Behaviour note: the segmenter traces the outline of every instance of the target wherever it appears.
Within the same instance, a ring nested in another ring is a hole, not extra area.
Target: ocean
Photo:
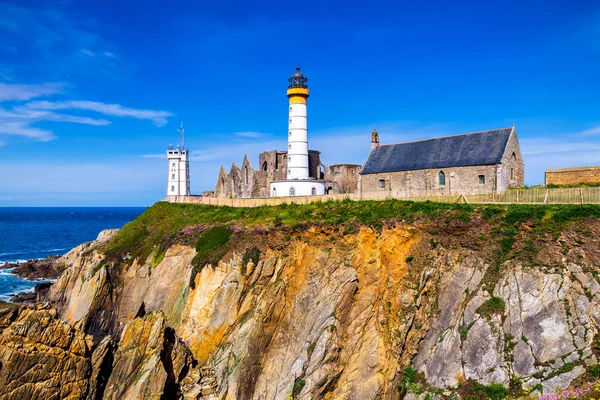
[[[64,254],[81,243],[94,240],[100,231],[111,228],[120,228],[126,223],[133,220],[146,209],[142,207],[104,208],[93,207],[79,207],[75,208],[0,208],[0,265],[10,262],[44,258],[51,255]],[[15,293],[32,290],[35,285],[41,282],[24,279],[10,273],[10,270],[0,270],[0,300],[7,300]]]

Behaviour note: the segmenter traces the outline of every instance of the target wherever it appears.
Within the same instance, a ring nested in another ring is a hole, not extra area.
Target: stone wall
[[[358,189],[359,174],[362,168],[362,165],[352,164],[337,164],[325,168],[326,172],[324,178],[326,182],[326,193],[332,194],[347,193],[355,193]]]
[[[546,185],[552,184],[557,185],[575,185],[585,183],[600,183],[600,166],[589,166],[585,167],[581,167],[547,170],[545,174],[545,181]]]
[[[268,197],[270,182],[277,180],[285,180],[287,177],[287,152],[279,152],[275,150],[262,152],[259,156],[259,166],[257,170],[253,168],[247,156],[245,158],[240,169],[235,162],[231,165],[230,173],[226,173],[224,167],[221,168],[214,192],[213,196],[219,198],[241,198]],[[309,177],[319,179],[324,174],[321,169],[320,152],[313,150],[309,150]]]
[[[505,150],[498,173],[498,184],[497,193],[503,193],[506,189],[524,186],[524,161],[520,149],[519,143],[516,135],[516,131],[513,129],[506,146]]]
[[[478,166],[420,170],[412,171],[404,171],[362,175],[360,180],[359,191],[364,192],[390,192],[390,197],[400,198],[434,196],[447,196],[463,194],[490,194],[496,192],[497,165],[490,166]],[[439,177],[441,171],[445,177],[445,184],[440,186]],[[480,176],[483,176],[483,183],[480,183]]]

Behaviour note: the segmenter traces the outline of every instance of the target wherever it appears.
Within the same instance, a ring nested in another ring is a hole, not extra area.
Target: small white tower
[[[168,176],[167,197],[176,196],[190,196],[190,187],[189,164],[188,155],[189,151],[185,147],[185,141],[183,121],[179,130],[178,131],[181,136],[181,144],[174,148],[170,144],[167,150],[168,166]]]

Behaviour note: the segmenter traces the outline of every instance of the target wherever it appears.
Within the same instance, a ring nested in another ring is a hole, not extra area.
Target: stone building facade
[[[272,181],[286,180],[287,171],[287,152],[273,150],[264,152],[259,155],[258,170],[253,168],[246,154],[240,169],[234,161],[228,173],[223,166],[221,166],[215,189],[216,190],[203,192],[203,196],[209,197],[232,198],[246,198],[269,197],[269,186]],[[340,164],[329,167],[321,163],[319,151],[309,150],[309,178],[317,180],[325,180],[327,193],[351,193],[357,191],[358,178],[361,166],[353,164]]]
[[[580,167],[557,169],[550,169],[545,172],[545,185],[562,185],[569,186],[583,184],[600,184],[600,166],[588,166],[584,167]]]
[[[524,186],[524,164],[515,129],[510,128],[404,143],[385,145],[379,145],[379,136],[374,132],[372,136],[372,149],[360,175],[359,190],[363,192],[388,191],[391,197],[417,197],[458,195],[462,194],[469,195],[501,193],[512,187]]]

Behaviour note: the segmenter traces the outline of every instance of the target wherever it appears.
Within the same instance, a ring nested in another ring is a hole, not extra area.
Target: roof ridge
[[[381,144],[377,147],[388,146],[392,146],[400,144],[405,144],[423,142],[455,137],[470,135],[485,133],[495,131],[505,130],[508,129],[512,129],[512,127],[507,127],[509,128],[500,128],[481,131],[477,131],[473,132],[459,134],[443,136],[432,138],[418,140],[405,142],[401,142],[385,144]]]

